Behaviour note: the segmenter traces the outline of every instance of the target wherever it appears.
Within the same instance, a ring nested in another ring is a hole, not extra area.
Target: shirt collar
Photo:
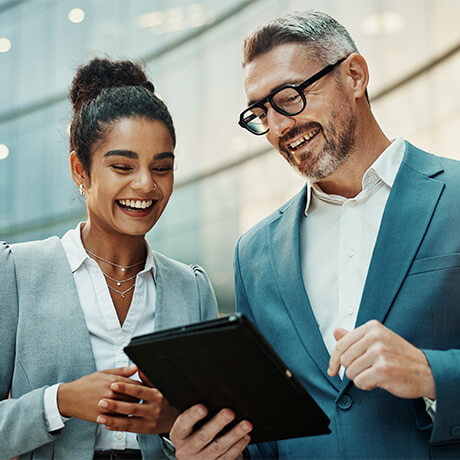
[[[402,137],[398,137],[385,149],[363,175],[362,183],[363,191],[374,186],[377,181],[383,181],[388,187],[392,187],[403,158],[405,150],[405,143]],[[323,191],[316,183],[312,183],[308,180],[307,185],[307,190],[305,212],[305,216],[312,212],[314,207],[312,200],[313,195],[323,201],[334,204],[342,204],[346,199],[338,195],[328,194]]]
[[[83,245],[81,237],[81,229],[82,223],[79,223],[75,228],[70,230],[62,237],[61,242],[65,249],[69,262],[72,273],[76,271],[86,262],[92,260],[88,255]],[[144,269],[140,273],[145,273],[151,270],[156,283],[156,270],[153,251],[148,241],[145,238],[146,252],[146,260]]]

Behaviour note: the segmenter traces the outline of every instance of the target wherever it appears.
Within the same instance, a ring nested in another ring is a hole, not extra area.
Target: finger
[[[109,369],[101,371],[102,373],[116,375],[127,377],[134,375],[137,371],[137,366],[133,365],[128,367],[123,367],[111,369]]]
[[[342,328],[338,328],[334,330],[334,333],[333,333],[336,340],[337,341],[339,340],[346,335],[349,331],[346,330]]]
[[[216,436],[221,432],[224,427],[234,420],[235,416],[231,410],[227,409],[222,409],[219,413],[206,423],[190,436],[190,445],[193,452],[199,452],[206,446],[213,441]],[[217,440],[213,442],[218,442]]]
[[[365,330],[362,326],[346,334],[340,339],[338,340],[334,349],[331,355],[328,371],[327,371],[330,376],[336,376],[341,366],[340,360],[342,355],[350,346],[361,338],[365,334]],[[344,329],[337,329],[333,332],[339,334]]]
[[[176,443],[182,441],[188,437],[192,431],[195,424],[207,415],[207,410],[202,404],[197,404],[184,411],[183,413],[179,415],[170,432],[170,438],[173,443]]]
[[[366,370],[370,368],[374,363],[374,358],[371,353],[364,353],[353,361],[353,362],[346,367],[346,376],[354,382],[357,377]]]
[[[112,431],[133,432],[141,432],[145,423],[145,419],[136,417],[132,417],[109,415],[106,414],[97,416],[96,423],[103,424],[105,428]]]
[[[221,455],[221,460],[232,460],[236,458],[240,454],[241,454],[250,442],[251,439],[249,435],[247,435],[242,438],[236,443],[222,456]]]
[[[150,408],[138,403],[125,402],[123,401],[118,401],[110,399],[101,399],[98,404],[98,406],[102,411],[106,413],[128,415],[133,415],[142,417],[148,414]]]
[[[355,377],[353,381],[355,386],[360,389],[367,391],[372,390],[378,387],[378,376],[373,367],[371,366],[360,373]]]
[[[163,397],[159,390],[141,385],[139,383],[135,384],[119,382],[113,382],[110,387],[113,391],[147,401],[155,401],[163,399]]]
[[[347,370],[352,364],[352,363],[365,354],[368,350],[368,342],[365,335],[363,337],[352,344],[342,354],[340,358],[340,364],[344,366]]]
[[[104,399],[112,400],[129,402],[134,403],[139,403],[140,399],[130,396],[119,393],[116,393],[112,391],[105,395],[102,395]]]
[[[226,453],[236,444],[243,438],[245,438],[252,429],[252,425],[247,421],[242,421],[227,433],[221,436],[216,439],[204,449],[202,453],[203,453],[205,458],[219,458]]]

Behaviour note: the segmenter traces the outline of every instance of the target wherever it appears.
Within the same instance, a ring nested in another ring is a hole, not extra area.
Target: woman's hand
[[[135,397],[124,395],[117,393],[111,389],[111,385],[116,382],[136,386],[140,386],[139,382],[128,378],[137,372],[137,366],[126,367],[101,371],[90,374],[72,382],[61,384],[58,389],[57,400],[60,414],[65,417],[73,417],[92,422],[96,422],[97,417],[104,412],[98,404],[101,399],[106,398],[110,398],[133,402],[137,401]]]
[[[170,433],[170,439],[176,450],[175,455],[178,460],[231,460],[243,458],[242,452],[250,442],[250,437],[248,433],[252,430],[252,425],[247,421],[243,421],[239,423],[228,432],[216,438],[223,428],[234,420],[235,416],[233,412],[228,409],[223,409],[209,421],[193,433],[194,424],[206,416],[207,412],[206,408],[199,404],[188,409],[178,416]]]
[[[170,406],[158,389],[152,387],[152,385],[140,371],[139,374],[145,385],[135,385],[130,383],[118,382],[112,384],[111,389],[120,397],[116,398],[104,398],[99,401],[99,407],[104,413],[97,418],[97,422],[104,425],[109,430],[134,432],[144,434],[156,434],[169,432],[179,412]],[[129,397],[137,401],[142,400],[142,403],[121,401],[122,396]]]

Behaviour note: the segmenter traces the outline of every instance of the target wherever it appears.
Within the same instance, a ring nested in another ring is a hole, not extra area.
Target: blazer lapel
[[[154,251],[154,259],[156,278],[155,324],[153,329],[156,331],[169,328],[200,321],[200,308],[198,308],[200,301],[197,290],[195,278],[192,273],[191,269],[162,255]]]
[[[300,262],[300,219],[304,212],[306,188],[280,211],[280,216],[269,224],[270,239],[269,253],[276,280],[283,302],[292,322],[293,326],[310,357],[327,380],[338,390],[340,383],[340,377],[331,378],[327,374],[328,363],[330,357],[323,340],[306,292],[303,281]]]
[[[444,187],[444,183],[431,177],[443,171],[440,163],[435,156],[424,153],[406,142],[406,152],[394,183],[386,205],[376,243],[368,272],[355,328],[372,319],[384,322],[419,248],[437,205]],[[347,386],[349,380],[345,377],[342,386],[342,390]]]

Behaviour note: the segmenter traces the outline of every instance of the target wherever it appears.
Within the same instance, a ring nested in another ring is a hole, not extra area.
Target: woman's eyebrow
[[[118,156],[122,156],[130,158],[138,159],[139,158],[138,154],[130,150],[119,150],[115,149],[117,150],[111,150],[105,153],[103,157]]]
[[[160,159],[169,158],[174,159],[175,157],[174,153],[172,152],[162,152],[155,155],[154,154],[154,159]]]

